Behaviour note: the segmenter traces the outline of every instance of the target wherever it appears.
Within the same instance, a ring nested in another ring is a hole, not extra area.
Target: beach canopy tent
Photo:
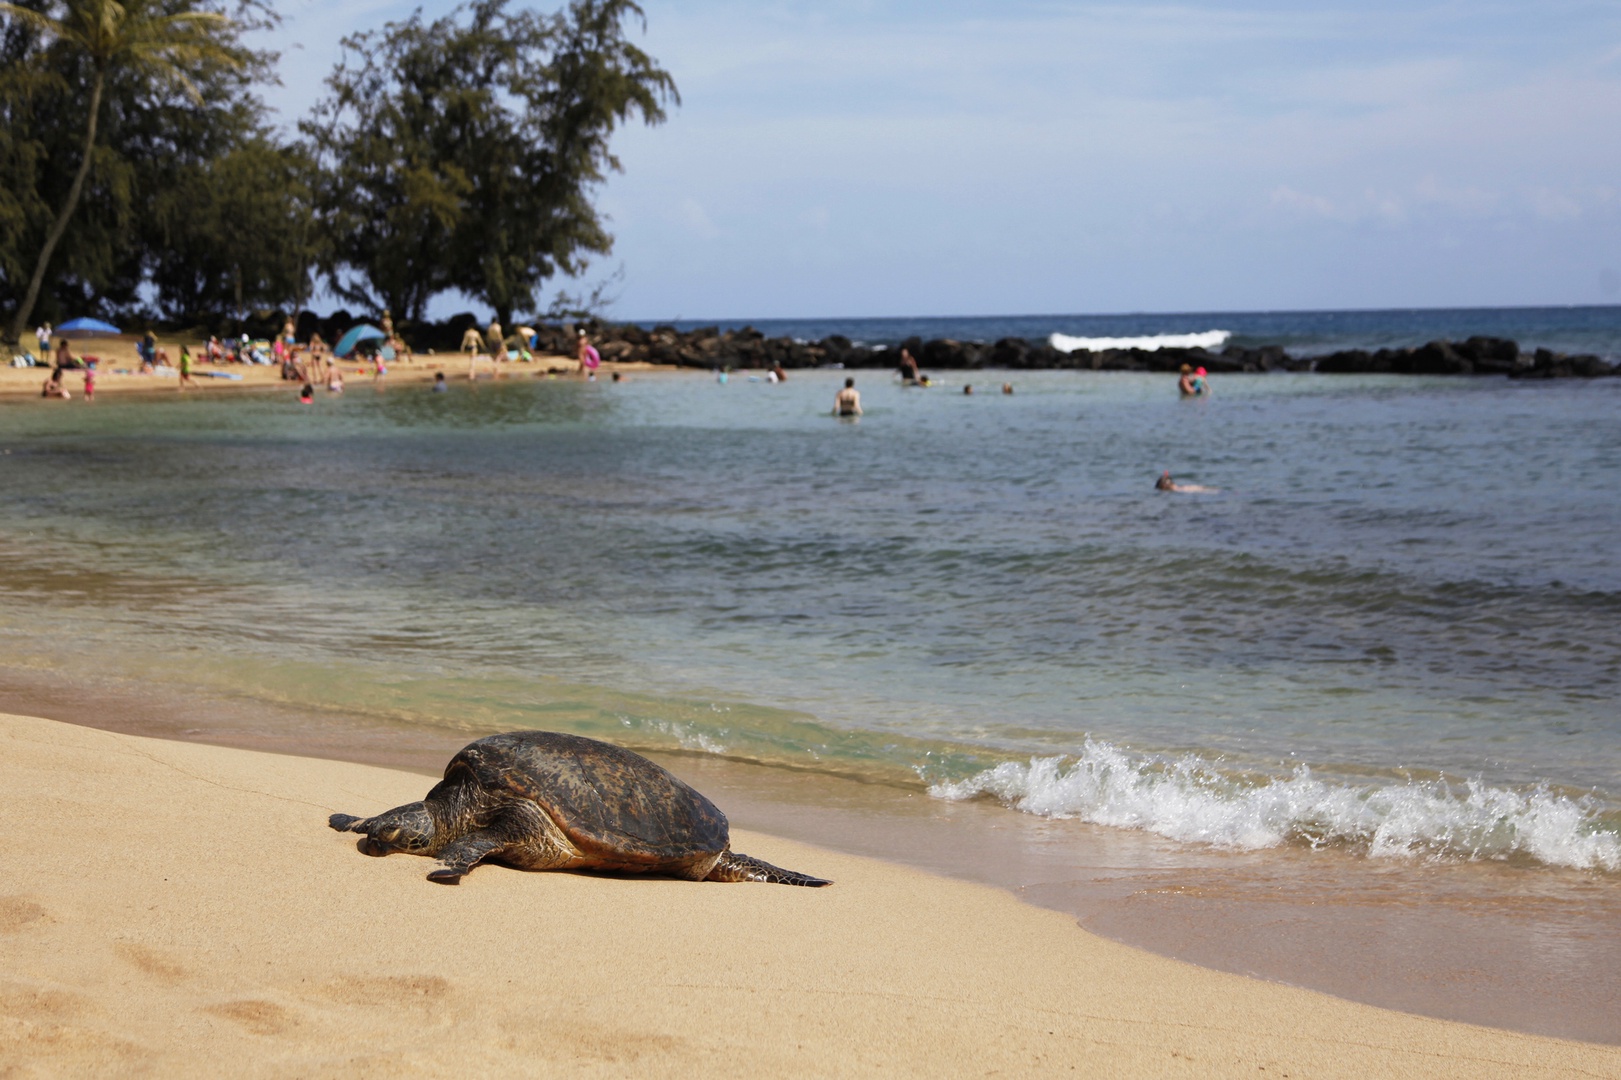
[[[68,321],[54,328],[56,333],[92,333],[117,334],[121,332],[116,326],[101,320],[85,317],[80,317]]]
[[[348,357],[354,352],[358,344],[363,341],[384,339],[386,335],[379,329],[368,324],[358,324],[347,331],[340,339],[334,348],[334,354],[339,357]]]

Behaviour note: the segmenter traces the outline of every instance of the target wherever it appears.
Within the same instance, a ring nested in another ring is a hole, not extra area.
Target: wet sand
[[[1621,904],[1612,880],[1602,875],[1497,866],[1430,866],[1317,852],[1268,851],[1248,854],[1192,849],[1144,833],[1036,818],[984,802],[948,803],[913,792],[821,775],[750,766],[704,754],[653,755],[714,799],[739,827],[998,888],[1109,938],[1206,967],[1325,991],[1348,999],[1445,1019],[1605,1043],[1621,1042],[1615,1019],[1621,968]],[[161,683],[134,686],[84,680],[66,686],[53,676],[0,667],[0,707],[129,733],[387,766],[433,777],[468,736],[441,729],[382,723],[215,697]]]
[[[1424,1019],[1179,963],[1101,939],[1001,891],[746,831],[733,832],[738,849],[838,880],[826,890],[479,868],[456,888],[425,882],[425,859],[367,859],[323,822],[330,811],[369,811],[420,797],[425,780],[412,772],[121,735],[25,717],[0,716],[0,781],[11,856],[0,911],[7,966],[0,978],[0,1072],[28,1075],[122,1074],[284,1076],[685,1073],[842,1075],[1084,1071],[1099,1075],[1547,1076],[1616,1075],[1621,1050]]]

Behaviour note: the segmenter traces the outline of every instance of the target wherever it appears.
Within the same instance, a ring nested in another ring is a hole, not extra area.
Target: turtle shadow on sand
[[[611,744],[575,735],[538,731],[525,731],[491,736],[471,743],[450,760],[442,780],[423,799],[366,819],[335,813],[328,820],[333,830],[363,834],[358,850],[376,857],[399,851],[436,858],[440,865],[427,875],[430,881],[454,885],[480,862],[490,861],[526,870],[595,870],[724,882],[751,881],[822,887],[832,882],[787,870],[730,850],[728,820],[714,804],[653,761]]]

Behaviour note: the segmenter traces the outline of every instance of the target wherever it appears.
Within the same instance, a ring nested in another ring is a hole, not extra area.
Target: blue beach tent
[[[116,334],[120,333],[119,328],[101,320],[85,317],[79,317],[54,327],[56,333],[93,333]]]
[[[347,357],[352,354],[359,343],[366,340],[379,340],[384,339],[386,335],[379,329],[368,324],[358,324],[347,331],[340,339],[334,348],[334,355],[341,357]]]

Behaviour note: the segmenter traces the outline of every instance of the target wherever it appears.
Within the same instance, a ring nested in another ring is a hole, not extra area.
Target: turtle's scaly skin
[[[371,856],[403,851],[437,857],[441,865],[429,875],[430,880],[454,884],[480,861],[495,861],[523,869],[593,869],[654,873],[693,880],[758,881],[817,886],[831,882],[784,870],[730,850],[727,818],[708,799],[647,758],[611,744],[564,733],[525,731],[487,737],[466,746],[448,763],[443,780],[423,799],[366,820],[336,813],[328,821],[333,829],[366,834],[360,849]]]

